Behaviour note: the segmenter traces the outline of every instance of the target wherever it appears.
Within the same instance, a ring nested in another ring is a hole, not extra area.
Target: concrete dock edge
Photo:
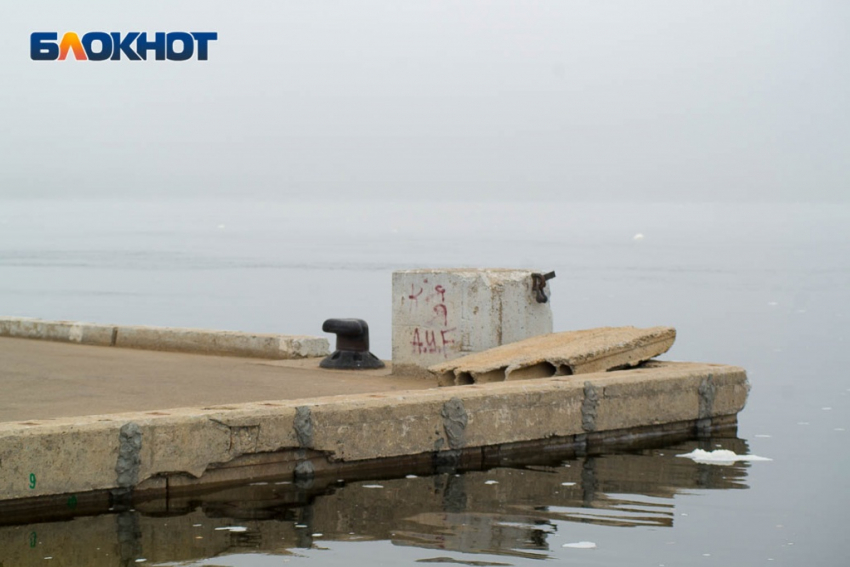
[[[215,355],[247,357],[267,359],[289,359],[325,356],[329,354],[329,343],[324,337],[254,333],[200,329],[145,326],[111,325],[72,321],[52,321],[19,317],[0,317],[0,337],[35,339],[91,345]]]
[[[628,439],[629,431],[653,432],[729,422],[745,405],[749,386],[744,369],[726,365],[654,362],[637,369],[543,379],[422,390],[192,408],[165,409],[160,411],[0,423],[0,499],[10,500],[107,490],[165,491],[296,473],[306,475],[381,459],[426,455],[449,461],[491,447],[556,438],[572,438],[577,443],[602,442],[608,437]]]

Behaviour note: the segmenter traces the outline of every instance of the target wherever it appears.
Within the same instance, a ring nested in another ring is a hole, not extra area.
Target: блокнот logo
[[[130,32],[123,34],[119,32],[91,32],[84,34],[81,39],[76,32],[66,32],[59,42],[57,32],[32,32],[30,39],[31,59],[41,61],[65,60],[70,51],[77,60],[99,61],[128,59],[136,61],[147,60],[148,52],[153,51],[156,60],[184,61],[191,59],[197,51],[197,60],[208,60],[209,41],[217,40],[217,32],[156,32],[150,41],[146,32]]]

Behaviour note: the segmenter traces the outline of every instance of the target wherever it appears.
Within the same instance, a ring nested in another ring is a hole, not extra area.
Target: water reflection
[[[744,489],[748,463],[719,466],[700,464],[674,455],[701,449],[725,448],[743,454],[749,452],[745,441],[735,438],[714,438],[628,453],[578,457],[549,454],[523,458],[524,466],[512,465],[481,471],[445,471],[427,476],[375,479],[344,482],[333,480],[295,483],[285,480],[264,482],[182,498],[172,498],[136,503],[134,508],[87,516],[65,514],[64,521],[31,522],[19,514],[0,516],[0,567],[42,565],[45,557],[53,557],[52,565],[84,565],[97,566],[132,565],[144,558],[148,564],[186,562],[235,553],[258,552],[283,555],[330,540],[345,541],[390,540],[394,545],[471,553],[482,553],[539,559],[550,557],[550,535],[570,521],[617,527],[673,527],[675,495],[698,489]]]

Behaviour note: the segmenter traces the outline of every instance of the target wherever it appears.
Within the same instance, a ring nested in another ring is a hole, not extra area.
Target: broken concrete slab
[[[447,386],[515,380],[600,372],[623,367],[631,367],[667,352],[675,341],[676,331],[670,327],[654,327],[646,329],[631,327],[604,327],[594,329],[546,334],[505,345],[433,366],[428,369],[437,377],[439,386]]]

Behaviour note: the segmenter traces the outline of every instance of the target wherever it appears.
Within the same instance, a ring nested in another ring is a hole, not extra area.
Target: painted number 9
[[[36,481],[36,476],[34,473],[30,473],[29,478],[29,488],[31,489],[35,489],[37,480]]]

